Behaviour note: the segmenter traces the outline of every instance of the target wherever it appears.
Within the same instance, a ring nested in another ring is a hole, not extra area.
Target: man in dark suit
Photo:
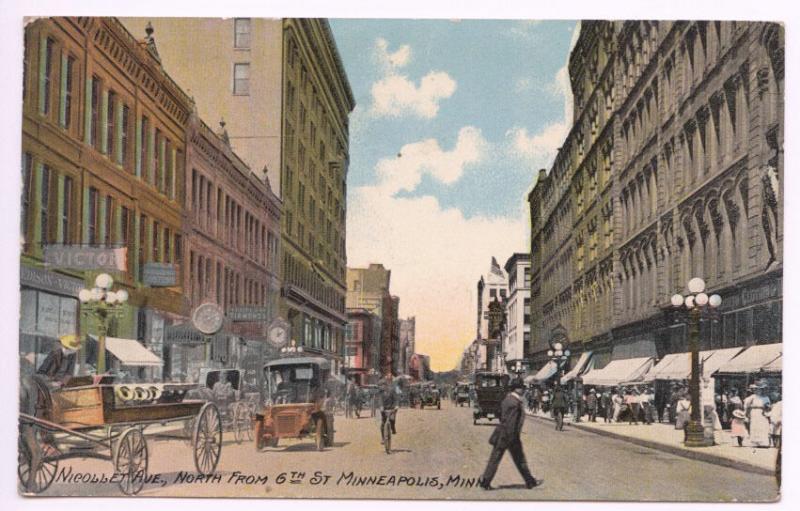
[[[518,470],[524,479],[527,489],[534,488],[538,483],[529,470],[520,438],[522,428],[525,421],[525,414],[523,404],[524,384],[520,381],[515,379],[510,385],[511,390],[502,401],[500,422],[496,427],[489,440],[493,448],[485,470],[480,480],[481,487],[487,490],[492,489],[491,482],[496,472],[505,451],[509,451]]]
[[[556,422],[556,430],[563,431],[564,415],[566,414],[568,406],[567,397],[562,387],[557,382],[553,392],[552,404],[553,416]]]

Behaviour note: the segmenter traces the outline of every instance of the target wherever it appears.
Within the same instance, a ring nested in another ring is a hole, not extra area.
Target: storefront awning
[[[732,359],[741,353],[743,349],[741,346],[736,348],[731,348],[715,350],[712,355],[707,358],[703,359],[702,368],[703,366],[703,376],[707,378],[711,377],[722,366],[728,363]]]
[[[622,382],[631,382],[640,381],[644,375],[653,365],[653,357],[642,357],[638,358],[615,360],[612,361],[602,369],[594,369],[584,374],[582,378],[585,385],[604,386],[613,386],[618,385]]]
[[[527,384],[540,383],[546,381],[550,378],[556,373],[558,368],[556,362],[551,360],[544,365],[539,371],[534,374],[529,375],[524,378],[524,383]]]
[[[781,356],[762,368],[762,371],[769,373],[778,373],[782,372],[782,356]]]
[[[121,365],[128,366],[144,367],[149,366],[162,366],[163,362],[159,357],[146,348],[136,340],[110,337],[105,337],[106,349],[114,355],[120,361]],[[97,341],[97,336],[91,335],[92,340]]]
[[[581,354],[579,359],[574,368],[571,370],[561,378],[561,384],[563,385],[576,378],[586,369],[588,363],[592,353],[591,351],[586,351]]]
[[[781,357],[782,353],[782,343],[776,343],[772,344],[750,346],[738,355],[719,367],[717,373],[722,374],[746,374],[764,371],[764,368],[769,367]]]

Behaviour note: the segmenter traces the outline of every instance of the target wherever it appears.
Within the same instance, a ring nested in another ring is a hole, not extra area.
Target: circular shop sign
[[[281,318],[276,318],[269,326],[267,333],[267,338],[269,343],[276,348],[282,348],[288,344],[289,330],[289,324]]]
[[[221,307],[214,303],[205,303],[195,308],[192,314],[192,322],[196,329],[206,335],[212,335],[218,332],[223,327],[224,313]]]

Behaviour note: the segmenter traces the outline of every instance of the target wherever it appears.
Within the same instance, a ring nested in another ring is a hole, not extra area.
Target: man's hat
[[[77,335],[71,334],[60,336],[59,340],[61,344],[64,348],[74,350],[78,350],[81,346],[81,339],[76,336]]]

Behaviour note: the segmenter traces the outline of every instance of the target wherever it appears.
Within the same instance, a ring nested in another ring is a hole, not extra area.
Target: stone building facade
[[[782,224],[784,49],[783,28],[775,23],[733,22],[617,22],[582,22],[580,35],[568,63],[574,99],[574,123],[549,172],[542,170],[529,197],[532,232],[532,353],[535,365],[543,365],[550,342],[564,341],[576,356],[586,349],[596,351],[598,367],[614,357],[657,356],[687,350],[685,325],[674,323],[668,311],[670,295],[684,291],[688,279],[702,276],[709,289],[723,297],[719,321],[701,324],[701,348],[729,347],[781,341]]]
[[[280,305],[282,317],[291,324],[291,337],[306,350],[332,359],[335,372],[340,369],[344,346],[346,275],[346,189],[349,160],[349,114],[356,104],[329,25],[326,19],[206,18],[124,18],[124,22],[134,32],[143,31],[148,23],[152,23],[163,60],[178,81],[197,101],[200,117],[209,120],[225,119],[232,148],[252,170],[268,181],[284,203],[280,248],[282,289]]]
[[[502,341],[502,349],[506,370],[515,371],[519,364],[520,371],[528,368],[527,354],[530,350],[530,255],[526,253],[514,253],[503,266],[508,277],[508,299],[505,304],[507,317],[505,334]]]
[[[167,288],[150,288],[143,283],[144,264],[154,262],[174,265],[179,274],[184,271],[182,227],[183,168],[186,124],[192,109],[192,100],[169,78],[149,40],[138,40],[115,18],[54,17],[38,19],[27,24],[25,34],[22,140],[22,296],[21,351],[37,360],[60,333],[90,332],[85,328],[79,329],[77,290],[93,283],[97,270],[78,271],[43,265],[43,247],[50,245],[128,249],[125,270],[112,273],[116,288],[125,288],[131,295],[122,317],[112,325],[110,335],[160,344],[164,325],[185,319],[188,309],[180,284]]]
[[[182,284],[191,310],[205,302],[217,303],[229,317],[232,309],[245,307],[265,310],[267,314],[256,321],[241,321],[240,317],[227,324],[222,335],[215,339],[210,353],[199,353],[203,348],[190,340],[173,350],[171,364],[187,374],[187,358],[200,359],[206,364],[232,364],[237,357],[247,357],[247,350],[256,353],[256,359],[265,350],[265,325],[278,315],[280,287],[279,272],[279,253],[281,202],[271,189],[268,181],[261,181],[231,149],[224,126],[215,132],[194,113],[189,120],[186,137],[185,198],[184,248],[188,272],[184,272]]]

